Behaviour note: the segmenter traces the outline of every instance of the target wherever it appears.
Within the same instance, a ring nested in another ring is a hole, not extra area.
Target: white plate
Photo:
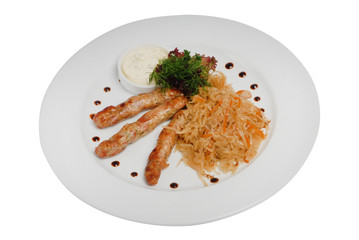
[[[293,54],[276,40],[258,30],[234,21],[204,16],[174,16],[149,19],[128,24],[113,30],[94,40],[79,51],[62,67],[49,87],[42,103],[40,119],[40,134],[43,150],[53,170],[64,185],[76,196],[93,207],[122,218],[145,223],[168,225],[187,225],[203,223],[223,218],[245,210],[268,198],[289,182],[305,161],[315,141],[319,124],[319,107],[317,95],[312,81],[306,70]],[[154,147],[161,127],[156,128],[153,132],[130,146],[122,153],[109,159],[101,160],[95,156],[94,149],[98,143],[91,140],[95,135],[104,140],[116,133],[124,124],[136,120],[141,114],[112,127],[100,130],[95,127],[89,116],[109,105],[117,105],[132,95],[118,82],[116,63],[122,53],[131,46],[148,43],[160,45],[169,49],[176,47],[216,57],[219,61],[217,69],[225,73],[235,89],[249,89],[254,96],[260,96],[261,100],[254,104],[265,109],[265,113],[272,121],[270,125],[270,135],[262,145],[259,153],[250,165],[244,165],[233,175],[218,175],[220,181],[205,188],[192,169],[181,164],[177,165],[180,158],[180,153],[173,153],[170,158],[170,167],[164,171],[157,186],[153,187],[146,185],[143,175],[148,156]],[[235,66],[229,70],[224,67],[227,62],[232,62]],[[260,86],[255,90],[250,90],[250,85],[256,83]],[[112,167],[111,162],[117,160],[121,164],[117,167]],[[178,183],[178,188],[173,189],[169,186],[173,182]],[[243,79],[237,75],[242,71],[247,74]],[[131,172],[138,172],[138,177],[132,177]],[[97,100],[101,100],[100,106],[93,103]],[[111,91],[105,92],[104,87],[110,87]]]

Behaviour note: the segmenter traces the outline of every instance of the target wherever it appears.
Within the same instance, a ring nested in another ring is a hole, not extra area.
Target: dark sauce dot
[[[257,88],[258,88],[258,84],[253,84],[249,87],[254,90]]]
[[[118,81],[121,82],[120,78]]]
[[[174,189],[178,187],[178,184],[174,182],[175,183],[171,183],[170,186],[170,187]]]
[[[265,109],[263,108],[260,109],[262,110],[260,111],[265,112]]]
[[[242,78],[246,76],[246,73],[244,72],[240,72],[239,74],[239,78],[240,77]]]
[[[137,172],[133,172],[132,171],[131,176],[134,177],[138,176],[138,173]]]
[[[105,86],[104,91],[107,92],[111,91],[111,88],[110,87],[106,87]]]
[[[96,105],[100,105],[101,103],[101,101],[99,100],[97,100],[93,103]]]
[[[212,183],[216,183],[220,180],[217,178],[211,178],[210,181]]]
[[[116,167],[120,165],[120,162],[118,161],[114,161],[110,164],[114,167]]]
[[[226,64],[225,67],[227,69],[232,69],[233,67],[234,66],[232,62],[230,62]]]
[[[96,136],[91,139],[95,142],[101,141],[99,140],[101,139],[97,136]]]
[[[93,119],[95,115],[96,114],[91,114],[89,115],[92,120],[93,120]]]
[[[261,98],[258,96],[257,96],[253,99],[258,102],[258,100],[259,102]]]

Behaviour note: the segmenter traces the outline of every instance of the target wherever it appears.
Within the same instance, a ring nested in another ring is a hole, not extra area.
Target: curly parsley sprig
[[[171,88],[176,88],[182,91],[185,96],[192,96],[198,94],[199,88],[203,87],[210,86],[208,79],[210,70],[215,70],[217,61],[214,57],[207,57],[203,55],[196,54],[193,56],[190,55],[190,51],[186,50],[181,52],[176,48],[168,54],[168,58],[160,60],[158,64],[150,75],[149,80],[151,82],[155,81],[156,85],[160,86],[164,90]]]

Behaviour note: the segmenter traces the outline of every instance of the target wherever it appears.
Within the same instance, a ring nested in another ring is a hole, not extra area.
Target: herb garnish
[[[195,54],[194,56],[190,56],[190,51],[184,49],[184,52],[181,52],[176,48],[168,54],[168,58],[160,60],[158,64],[150,75],[149,79],[150,82],[155,81],[156,85],[160,86],[164,90],[170,88],[176,88],[182,91],[185,96],[197,95],[200,87],[210,86],[208,79],[210,70],[215,70],[217,61],[214,57],[207,57],[203,55]]]

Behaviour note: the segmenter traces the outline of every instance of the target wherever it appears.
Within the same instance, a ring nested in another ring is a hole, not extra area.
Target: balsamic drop
[[[240,77],[242,78],[246,76],[246,73],[244,72],[240,72],[239,74],[239,78]]]
[[[234,65],[232,62],[230,62],[226,64],[225,67],[227,69],[232,69]]]
[[[256,90],[254,89],[258,88],[258,84],[253,84],[249,87],[253,90]]]
[[[101,141],[99,140],[101,139],[97,136],[96,136],[91,139],[95,142]]]
[[[216,183],[220,180],[217,178],[211,178],[210,181],[212,183]]]
[[[114,167],[116,167],[120,165],[120,162],[118,161],[114,161],[110,164]]]
[[[171,183],[170,186],[170,187],[174,189],[178,187],[178,184],[174,182],[175,183]]]

